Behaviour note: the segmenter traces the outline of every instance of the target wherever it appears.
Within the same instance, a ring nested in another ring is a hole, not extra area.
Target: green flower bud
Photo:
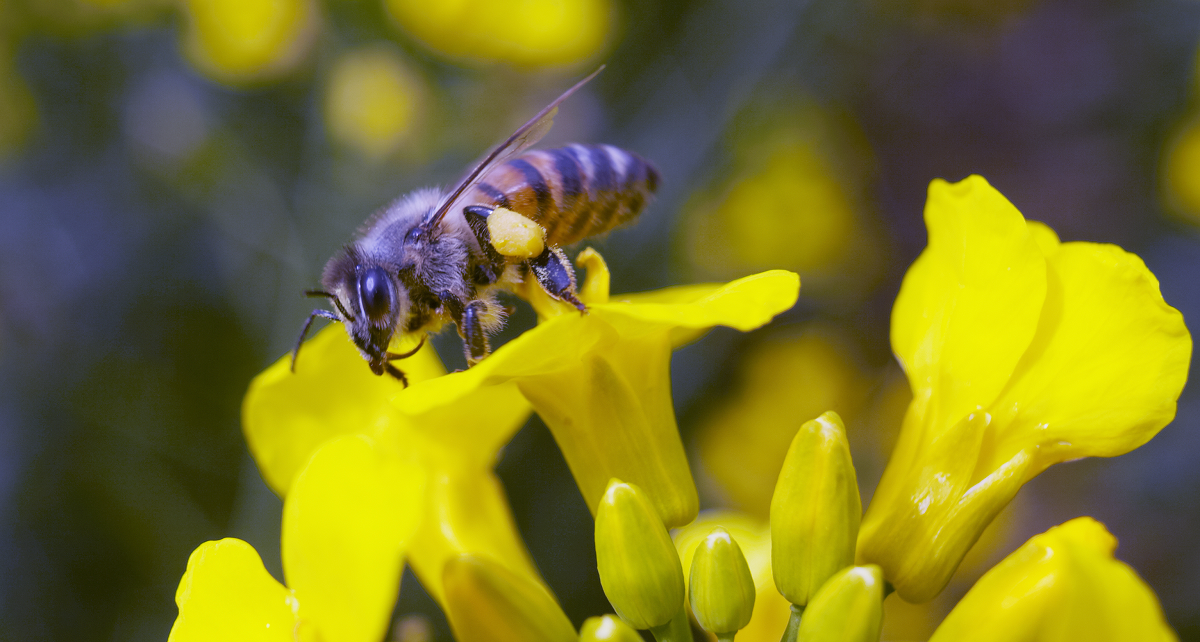
[[[683,607],[685,596],[682,568],[677,552],[657,511],[643,492],[636,486],[612,478],[598,506],[595,523],[595,536],[598,571],[604,592],[620,617],[636,629],[650,629],[667,624]]]
[[[642,637],[631,627],[615,615],[603,615],[589,618],[584,622],[580,632],[579,642],[642,642]]]
[[[799,627],[797,642],[877,642],[880,638],[882,622],[883,580],[881,568],[875,565],[847,567],[830,578],[813,597],[804,612]]]
[[[461,642],[487,641],[492,642],[573,642],[577,639],[575,629],[553,597],[545,587],[527,577],[516,574],[487,557],[464,554],[447,561],[443,573],[445,611],[455,638]]]
[[[771,504],[772,565],[776,588],[793,604],[804,606],[818,589],[836,572],[854,563],[855,545],[862,512],[856,478],[842,420],[836,413],[830,411],[803,425],[794,437],[779,476]]]
[[[750,622],[755,600],[755,585],[747,562],[739,546],[724,528],[715,527],[695,551],[691,567],[689,592],[692,611],[702,628],[720,636],[733,633],[745,627]]]

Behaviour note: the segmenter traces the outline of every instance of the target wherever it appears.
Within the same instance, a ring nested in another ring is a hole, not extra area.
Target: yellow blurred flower
[[[892,315],[892,345],[914,392],[896,447],[861,525],[857,557],[861,562],[878,564],[904,600],[928,601],[943,588],[969,548],[1023,484],[1054,463],[1089,456],[1117,456],[1146,442],[1172,419],[1191,355],[1191,339],[1179,313],[1163,301],[1155,278],[1137,257],[1109,244],[1061,243],[1047,226],[1026,222],[1019,212],[981,177],[973,176],[957,184],[933,181],[926,210],[930,244],[906,275]]]
[[[786,454],[796,432],[805,421],[833,408],[852,423],[866,399],[869,383],[847,348],[848,342],[832,329],[813,327],[798,337],[777,337],[755,344],[745,352],[729,401],[705,413],[698,428],[698,454],[702,471],[712,477],[730,505],[762,519],[768,518],[772,495]]]
[[[1185,220],[1193,224],[1200,224],[1200,117],[1193,117],[1175,136],[1168,148],[1164,161],[1165,191],[1175,213]]]
[[[32,94],[24,80],[14,67],[11,47],[0,39],[0,158],[16,151],[29,137],[36,127],[38,120],[37,108]],[[2,7],[0,8],[0,19],[4,19]]]
[[[874,230],[868,224],[862,185],[869,170],[865,143],[859,143],[855,127],[846,119],[799,98],[750,100],[752,105],[766,114],[741,115],[731,129],[737,136],[727,143],[732,157],[726,178],[692,195],[685,207],[682,244],[687,263],[699,274],[715,278],[778,267],[797,272],[804,278],[809,296],[842,296],[859,291],[872,281],[881,264]]]
[[[708,533],[716,526],[726,529],[737,541],[745,557],[754,581],[756,597],[750,621],[737,635],[737,639],[743,642],[779,642],[789,619],[790,604],[777,590],[773,578],[770,528],[767,522],[738,512],[719,510],[707,510],[699,514],[694,522],[676,531],[673,538],[681,559],[686,581],[690,583],[690,574],[695,551]]]
[[[521,66],[560,66],[578,63],[598,55],[609,39],[614,20],[613,7],[608,0],[449,0],[433,3],[416,0],[384,0],[388,12],[403,29],[430,48],[451,58],[489,63],[506,62]]]
[[[314,41],[319,21],[318,10],[314,0],[183,0],[182,6],[188,27],[184,39],[183,48],[194,65],[215,79],[223,82],[238,83],[266,80],[289,72],[304,58]]]
[[[982,577],[940,625],[929,642],[942,642],[969,639],[981,642],[1038,642],[1086,640],[1093,642],[1169,641],[1178,639],[1166,622],[1155,594],[1130,567],[1112,557],[1117,541],[1098,521],[1082,516],[1034,537]]]
[[[287,588],[269,576],[255,550],[240,539],[205,542],[192,555],[175,597],[180,612],[169,637],[170,642],[225,640],[320,640],[324,642],[355,642],[381,639],[389,624],[399,587],[404,552],[421,517],[420,491],[424,475],[420,468],[390,458],[369,438],[356,436],[333,439],[320,447],[296,479],[292,491],[285,500],[281,546]]]
[[[406,65],[398,50],[391,46],[371,46],[343,54],[334,64],[326,87],[325,110],[331,136],[339,143],[353,149],[370,159],[378,161],[396,151],[405,143],[420,124],[427,95],[422,79]]]

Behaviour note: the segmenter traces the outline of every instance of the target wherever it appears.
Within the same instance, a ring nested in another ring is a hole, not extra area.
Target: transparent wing
[[[514,132],[507,140],[495,149],[459,183],[425,224],[426,228],[433,228],[451,210],[452,206],[465,191],[484,177],[491,169],[532,146],[542,139],[550,130],[559,105],[576,91],[595,77],[604,69],[604,65],[574,85]]]

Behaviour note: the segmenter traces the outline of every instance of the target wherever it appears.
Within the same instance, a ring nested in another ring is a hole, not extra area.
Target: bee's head
[[[395,273],[379,263],[347,253],[327,266],[324,280],[329,291],[335,294],[334,301],[347,332],[374,373],[380,375],[385,372],[389,344],[406,316],[410,305],[407,290]]]

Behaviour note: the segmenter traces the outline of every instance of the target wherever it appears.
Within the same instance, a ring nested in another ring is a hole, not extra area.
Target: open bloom
[[[386,455],[375,441],[365,436],[338,437],[320,446],[296,480],[285,502],[281,548],[287,588],[269,576],[253,547],[237,538],[206,542],[193,552],[175,597],[180,611],[169,638],[170,642],[221,640],[254,640],[356,642],[381,639],[386,631],[399,586],[403,554],[421,517],[420,489],[425,480],[422,469]]]
[[[1156,596],[1131,568],[1113,557],[1117,541],[1098,521],[1082,516],[1034,537],[983,576],[951,612],[935,632],[930,642],[969,639],[984,642],[1037,641],[1042,642],[1084,640],[1099,642],[1116,641],[1166,641],[1178,639],[1167,624]]]
[[[250,449],[270,487],[287,497],[297,473],[317,447],[339,435],[365,435],[377,442],[387,458],[421,467],[427,474],[423,497],[425,515],[408,549],[408,559],[425,587],[443,604],[443,566],[464,553],[491,558],[515,573],[541,581],[516,531],[504,492],[492,470],[500,450],[529,416],[531,404],[549,424],[593,512],[609,479],[616,476],[640,484],[666,522],[677,525],[692,520],[697,510],[696,492],[679,437],[670,398],[669,361],[672,348],[693,339],[718,323],[745,330],[760,326],[794,303],[798,293],[798,277],[789,273],[764,273],[729,284],[681,287],[608,301],[608,272],[598,254],[585,252],[589,273],[579,295],[590,306],[587,315],[563,311],[547,300],[535,302],[545,320],[467,371],[448,375],[428,347],[403,363],[411,386],[406,389],[390,378],[372,375],[340,327],[328,327],[305,345],[295,374],[283,358],[253,381],[243,407],[243,423]]]
[[[1023,484],[1054,463],[1089,456],[1117,456],[1145,443],[1174,417],[1177,398],[1186,379],[1192,344],[1180,314],[1163,301],[1157,281],[1138,257],[1109,244],[1062,243],[1046,225],[1026,222],[1019,212],[981,177],[973,176],[955,185],[934,180],[925,212],[930,244],[907,273],[893,311],[891,336],[893,348],[908,377],[913,394],[895,450],[862,523],[858,543],[858,562],[879,564],[902,598],[915,602],[930,600],[944,587],[968,549]]]

